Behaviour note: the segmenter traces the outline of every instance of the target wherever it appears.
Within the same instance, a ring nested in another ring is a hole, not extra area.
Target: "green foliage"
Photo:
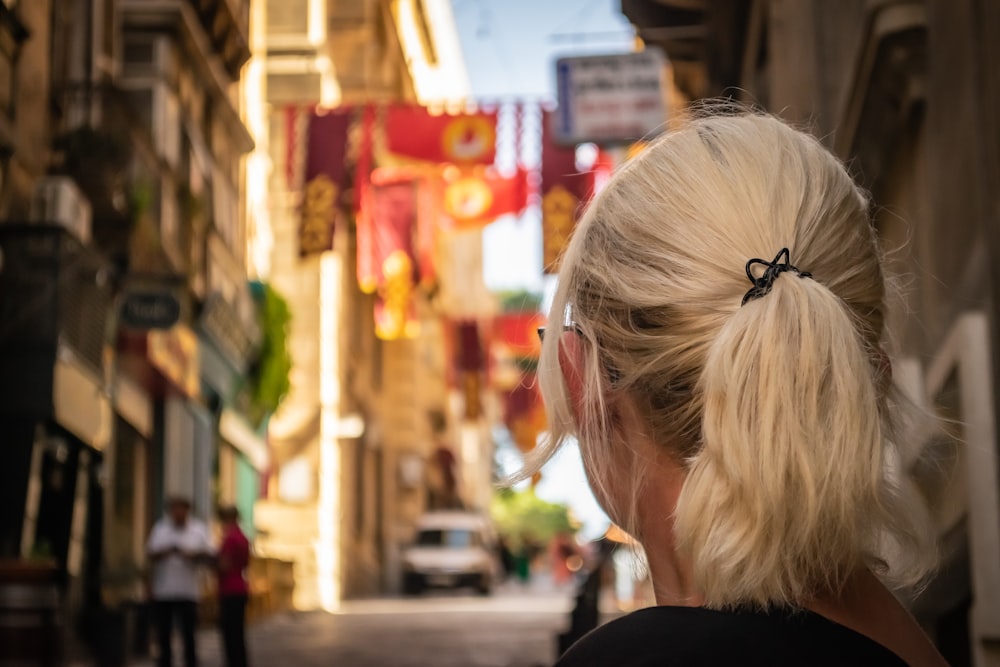
[[[575,532],[577,527],[571,518],[569,508],[564,504],[548,502],[537,497],[533,489],[518,491],[510,489],[503,489],[496,492],[493,497],[490,510],[497,527],[498,532],[514,544],[518,544],[525,540],[539,544],[547,543],[557,534]]]
[[[257,301],[259,318],[262,334],[261,348],[257,362],[250,371],[247,384],[249,403],[247,415],[255,426],[259,426],[263,421],[277,410],[290,388],[290,374],[292,363],[287,341],[291,313],[286,300],[267,283],[252,284],[252,290]]]
[[[519,312],[536,312],[540,311],[543,295],[527,290],[521,289],[519,290],[511,290],[501,291],[496,294],[499,301],[502,312],[510,313]]]

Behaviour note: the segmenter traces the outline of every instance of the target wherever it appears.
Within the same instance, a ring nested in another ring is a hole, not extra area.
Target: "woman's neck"
[[[693,563],[690,558],[678,550],[674,533],[674,519],[672,515],[645,514],[638,517],[640,524],[641,542],[645,551],[655,598],[658,605],[682,606],[703,606],[704,597],[695,585]],[[648,484],[641,499],[641,506],[648,508],[675,508],[686,475],[681,467],[670,458],[661,458],[653,464],[657,467],[656,484]]]

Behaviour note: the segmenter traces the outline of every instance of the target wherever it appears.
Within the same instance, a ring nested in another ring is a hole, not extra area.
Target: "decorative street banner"
[[[544,325],[547,317],[535,308],[507,310],[505,305],[505,310],[494,317],[492,329],[493,334],[490,347],[492,368],[491,383],[498,393],[502,402],[503,420],[519,449],[524,452],[533,449],[540,433],[545,429],[545,412],[538,387],[537,370],[540,347],[538,327]]]
[[[530,377],[526,377],[504,397],[503,418],[513,440],[520,451],[526,453],[535,448],[539,435],[546,429],[546,415],[543,402],[533,373]]]
[[[455,115],[449,114],[432,115],[426,107],[394,105],[385,110],[385,133],[386,149],[389,153],[417,160],[435,163],[450,163],[458,165],[493,165],[496,153],[496,132],[498,113],[494,111]]]
[[[559,146],[553,139],[553,112],[545,111],[542,118],[543,129],[542,135],[541,182],[543,241],[543,272],[556,273],[558,269],[558,261],[581,212],[581,203],[588,199],[593,188],[593,173],[579,171],[576,166],[575,147]]]
[[[384,261],[385,248],[393,248],[403,243],[413,262],[416,278],[424,286],[433,283],[436,278],[434,259],[437,227],[441,216],[441,182],[440,169],[419,167],[382,167],[372,172],[362,193],[362,203],[356,218],[357,240],[357,276],[360,289],[366,293],[375,293],[383,283],[384,273],[381,265]],[[409,230],[404,232],[393,225],[409,225]]]
[[[332,249],[336,220],[348,175],[347,167],[345,163],[348,133],[353,114],[348,110],[314,110],[308,119],[306,164],[303,179],[303,193],[299,231],[299,253],[303,258]]]
[[[483,226],[492,222],[503,215],[518,214],[527,206],[528,186],[527,171],[519,168],[513,177],[501,177],[494,169],[480,167],[464,171],[454,168],[444,169],[443,211],[456,227],[466,227]]]
[[[352,175],[353,209],[356,214],[360,210],[370,178],[371,172],[374,167],[374,147],[377,122],[377,113],[375,107],[369,104],[359,110],[359,120],[352,129],[349,135],[350,139],[349,159],[353,161],[354,171]]]
[[[540,341],[536,330],[545,323],[545,315],[535,310],[523,311],[501,312],[494,317],[491,347],[491,369],[493,386],[503,392],[511,391],[529,375],[533,376],[540,352]]]
[[[482,342],[480,336],[478,324],[474,321],[464,321],[457,324],[457,336],[456,365],[458,373],[458,379],[464,403],[463,417],[467,420],[476,420],[481,416],[482,412],[481,394],[483,381],[483,372],[485,368]]]
[[[433,238],[428,232],[428,226],[436,219],[432,195],[428,195],[427,185],[436,179],[426,177],[423,171],[407,168],[382,168],[373,170],[357,220],[357,236],[359,284],[363,291],[377,294],[375,313],[376,336],[386,340],[414,337],[418,332],[418,322],[415,311],[414,291],[419,280],[433,280],[432,247]]]

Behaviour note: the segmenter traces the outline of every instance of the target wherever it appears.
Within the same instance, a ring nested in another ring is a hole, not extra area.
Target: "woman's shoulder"
[[[782,666],[808,664],[817,667],[906,667],[906,663],[886,648],[864,636],[811,612],[786,610],[756,611],[721,611],[690,607],[657,606],[639,610],[611,621],[590,632],[573,645],[556,663],[556,667],[595,667],[609,665],[624,667],[696,667],[725,664]]]

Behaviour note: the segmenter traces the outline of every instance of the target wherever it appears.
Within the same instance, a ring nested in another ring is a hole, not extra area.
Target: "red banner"
[[[521,213],[527,205],[528,188],[527,171],[520,168],[513,177],[501,177],[493,168],[480,168],[469,170],[460,170],[456,168],[444,169],[443,211],[455,227],[465,227],[484,226],[504,215]]]
[[[450,168],[444,170],[444,192],[442,193],[444,213],[456,227],[479,227],[489,224],[503,215],[518,215],[528,204],[528,171],[519,168],[514,176],[504,177],[491,168],[482,168],[467,170]]]
[[[541,312],[529,311],[525,312],[510,312],[498,314],[494,320],[494,346],[500,346],[513,357],[520,357],[537,358],[540,353],[540,342],[537,332],[538,328],[544,324],[545,317]]]
[[[375,293],[384,281],[384,272],[381,265],[384,261],[387,247],[391,251],[394,244],[387,235],[399,234],[392,231],[395,219],[409,216],[406,250],[414,263],[415,279],[425,285],[433,283],[437,276],[434,258],[437,226],[441,215],[441,184],[437,169],[401,168],[379,168],[372,172],[362,192],[361,206],[356,219],[357,237],[357,267],[359,288],[366,293]]]
[[[384,340],[416,336],[417,319],[414,310],[413,294],[419,276],[415,253],[417,224],[419,180],[410,173],[398,173],[375,170],[370,187],[371,222],[374,277],[378,296],[375,308],[376,335]]]
[[[313,111],[308,118],[306,163],[303,181],[303,196],[299,229],[299,255],[305,257],[332,249],[336,220],[347,181],[348,170],[345,164],[348,132],[352,116],[351,111],[341,110]]]
[[[589,199],[593,186],[593,173],[579,171],[576,166],[575,148],[559,146],[554,141],[550,125],[552,112],[544,111],[543,116],[541,179],[543,240],[543,270],[547,273],[555,273],[558,269],[558,260],[574,228],[582,209],[581,203]]]
[[[506,312],[495,316],[492,329],[493,334],[490,348],[492,385],[500,392],[510,392],[528,376],[533,376],[540,351],[540,343],[537,333],[538,327],[544,324],[545,316],[538,312]]]
[[[503,415],[504,421],[515,443],[522,452],[531,451],[536,445],[539,434],[546,429],[546,415],[543,402],[537,386],[537,380],[533,375],[526,378],[504,397]]]
[[[425,107],[396,105],[386,109],[385,124],[386,149],[391,153],[413,159],[437,163],[451,163],[461,165],[489,165],[494,162],[496,151],[496,131],[498,114],[494,111],[455,115],[449,114],[432,115]]]

